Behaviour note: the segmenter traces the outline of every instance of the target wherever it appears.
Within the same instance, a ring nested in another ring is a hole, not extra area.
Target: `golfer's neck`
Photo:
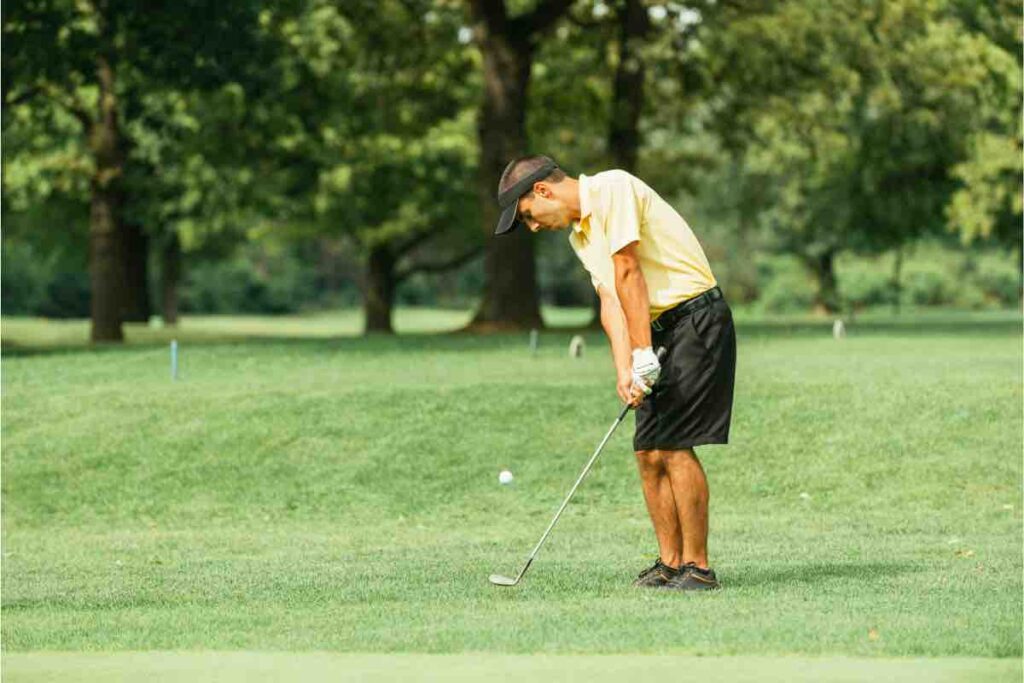
[[[570,217],[574,220],[579,220],[581,217],[581,206],[579,190],[579,182],[575,179],[567,177],[562,184],[566,184],[565,191],[564,200],[570,211]]]

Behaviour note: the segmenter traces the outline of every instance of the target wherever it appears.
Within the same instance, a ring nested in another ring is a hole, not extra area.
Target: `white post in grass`
[[[178,375],[178,344],[176,340],[170,341],[171,380],[176,382]]]
[[[530,338],[529,342],[530,348],[532,354],[536,354],[539,344],[539,333],[537,329],[531,329],[530,334]]]
[[[585,350],[585,341],[583,337],[579,335],[575,335],[570,341],[569,350],[569,356],[572,358],[582,358]]]
[[[842,319],[835,319],[833,326],[833,335],[834,339],[839,340],[843,339],[846,335],[845,325]]]

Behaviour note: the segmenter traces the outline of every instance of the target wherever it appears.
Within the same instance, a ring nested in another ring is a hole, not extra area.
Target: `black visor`
[[[521,223],[517,219],[518,205],[519,199],[530,191],[534,183],[547,177],[554,170],[559,167],[553,160],[547,159],[544,164],[533,172],[521,179],[511,187],[498,195],[498,202],[502,210],[494,235],[501,235],[513,231]]]

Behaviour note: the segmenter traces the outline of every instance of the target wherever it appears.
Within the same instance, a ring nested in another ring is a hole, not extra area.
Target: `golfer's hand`
[[[618,378],[615,383],[615,390],[618,394],[618,398],[625,403],[629,403],[635,409],[643,399],[643,392],[633,388],[633,372],[627,369],[618,373]]]
[[[659,359],[651,347],[633,349],[632,356],[632,386],[646,395],[651,393],[652,388],[660,375],[661,367]]]
[[[632,374],[630,370],[618,373],[617,386],[617,392],[623,403],[628,404],[634,408],[638,407],[643,400],[646,394],[641,390],[634,386]]]

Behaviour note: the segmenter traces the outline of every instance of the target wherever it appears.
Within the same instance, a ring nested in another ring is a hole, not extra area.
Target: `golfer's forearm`
[[[631,349],[651,347],[651,342],[649,301],[646,283],[638,263],[622,263],[617,261],[615,270],[616,282],[616,292],[625,317]]]
[[[631,366],[631,348],[626,326],[626,320],[621,308],[616,300],[610,296],[604,294],[601,298],[601,322],[610,343],[614,365],[618,373],[629,373]]]

